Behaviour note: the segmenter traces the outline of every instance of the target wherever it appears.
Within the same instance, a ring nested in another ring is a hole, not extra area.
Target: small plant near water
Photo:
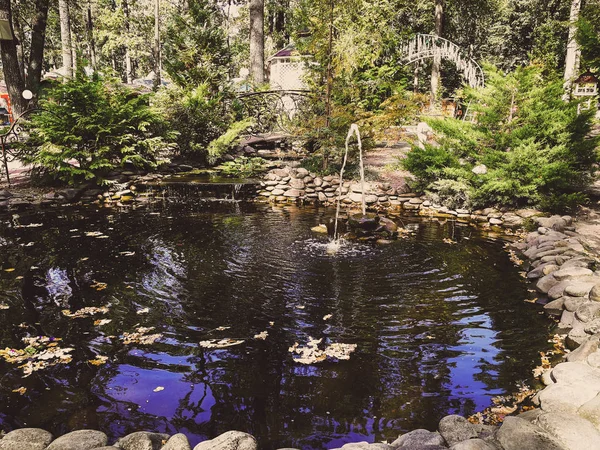
[[[217,170],[219,170],[221,175],[228,177],[241,178],[254,177],[267,170],[269,166],[269,162],[263,158],[257,157],[250,157],[240,156],[233,161],[229,161],[217,166]]]

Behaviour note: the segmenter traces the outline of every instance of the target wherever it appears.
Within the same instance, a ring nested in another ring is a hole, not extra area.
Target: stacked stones
[[[536,209],[524,209],[512,212],[502,212],[493,208],[487,208],[482,210],[452,209],[432,202],[425,197],[412,193],[400,193],[387,183],[365,182],[365,202],[369,210],[380,211],[405,212],[429,217],[452,218],[465,222],[471,222],[493,226],[513,228],[522,226],[525,220],[540,214]],[[260,183],[262,188],[258,193],[258,200],[280,203],[297,202],[311,202],[332,205],[337,202],[341,190],[341,200],[343,204],[351,207],[360,205],[362,201],[362,186],[360,182],[352,181],[345,181],[341,187],[338,176],[331,176],[319,177],[303,168],[285,167],[269,171]]]
[[[360,183],[343,182],[341,188],[338,176],[328,176],[320,177],[303,168],[286,167],[269,171],[261,183],[262,190],[258,192],[259,199],[275,202],[294,202],[298,201],[317,202],[325,204],[331,204],[336,203],[341,190],[342,196],[342,201],[347,204],[360,204],[362,200],[362,189]],[[377,185],[370,183],[365,183],[365,201],[370,206],[401,206],[396,191],[385,183]]]

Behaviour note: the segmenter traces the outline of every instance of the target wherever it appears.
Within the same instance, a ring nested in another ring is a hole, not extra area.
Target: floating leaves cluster
[[[239,345],[245,342],[244,340],[240,340],[232,339],[224,338],[226,339],[214,339],[202,341],[199,344],[201,347],[211,349],[220,349]]]
[[[356,350],[357,346],[356,344],[333,343],[327,346],[322,351],[319,347],[323,339],[315,339],[310,336],[306,346],[301,346],[297,341],[293,346],[289,348],[289,352],[293,354],[294,361],[301,364],[312,364],[324,361],[328,359],[335,360],[349,360],[351,354]]]
[[[29,337],[21,339],[27,346],[23,349],[18,349],[6,348],[0,351],[0,357],[10,364],[22,364],[18,366],[23,372],[25,378],[37,371],[60,364],[69,364],[72,360],[70,353],[75,350],[72,348],[60,348],[59,343],[60,339],[46,336],[40,336],[36,337]]]
[[[135,330],[137,331],[132,333],[124,332],[121,340],[125,344],[134,344],[151,345],[159,339],[163,337],[163,335],[159,333],[153,334],[147,334],[155,329],[152,327],[140,327]]]
[[[75,319],[91,317],[91,316],[99,314],[106,314],[109,312],[109,308],[106,305],[101,307],[85,307],[73,313],[68,309],[62,310],[62,314],[67,317]]]

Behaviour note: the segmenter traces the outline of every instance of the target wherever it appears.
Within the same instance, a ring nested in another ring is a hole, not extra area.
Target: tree
[[[433,60],[431,75],[431,107],[433,108],[437,99],[440,83],[441,56],[435,53]],[[444,14],[444,0],[436,0],[435,5],[435,35],[442,37],[443,32]]]
[[[581,49],[582,63],[586,66],[591,68],[600,69],[600,0],[589,0],[581,12],[581,16],[577,24],[577,30],[576,37]]]
[[[250,74],[251,78],[255,84],[261,84],[265,82],[264,65],[264,8],[264,0],[249,0],[250,22]]]
[[[29,57],[29,61],[26,84],[28,89],[34,93],[36,101],[40,86],[46,37],[46,32],[49,4],[49,0],[36,0],[34,14],[31,27],[31,47]]]
[[[2,40],[0,40],[0,50],[4,75],[12,107],[15,114],[19,115],[26,109],[27,103],[22,96],[25,85],[19,63],[17,52],[17,46],[12,23],[12,12],[10,0],[0,0],[0,20],[4,21],[5,26],[3,30]]]
[[[576,39],[577,23],[581,6],[581,0],[572,0],[570,12],[570,21],[567,48],[565,62],[564,79],[565,99],[569,99],[572,84],[577,75],[580,53]]]
[[[71,36],[71,25],[69,5],[68,0],[59,0],[59,8],[60,22],[61,36],[62,58],[63,69],[65,77],[69,79],[73,77],[73,50]]]

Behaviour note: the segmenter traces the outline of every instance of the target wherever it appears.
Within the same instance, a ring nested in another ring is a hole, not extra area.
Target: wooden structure
[[[598,78],[588,70],[579,76],[573,83],[573,91],[572,95],[577,99],[581,99],[582,101],[578,107],[578,113],[583,109],[589,110],[593,108],[598,109]]]

